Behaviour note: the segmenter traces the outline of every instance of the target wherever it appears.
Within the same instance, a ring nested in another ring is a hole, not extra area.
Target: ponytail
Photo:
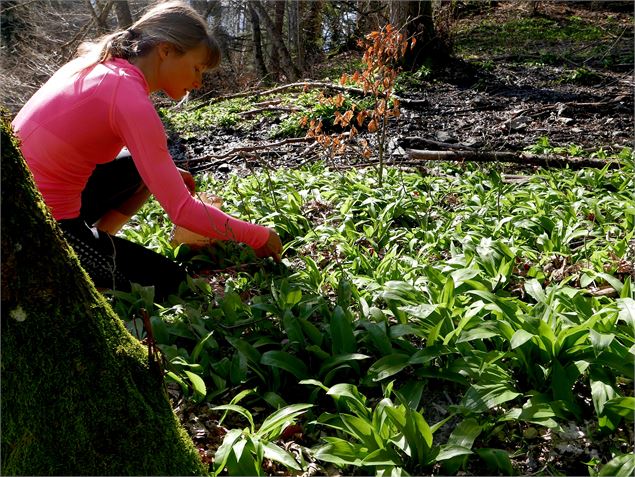
[[[220,63],[221,55],[218,44],[208,31],[205,21],[196,11],[181,1],[171,1],[158,4],[148,11],[131,27],[105,36],[94,42],[83,43],[78,49],[78,56],[82,59],[80,68],[85,69],[113,58],[131,59],[144,56],[160,43],[167,42],[173,45],[176,50],[182,54],[205,43],[208,48],[207,68],[214,68]]]

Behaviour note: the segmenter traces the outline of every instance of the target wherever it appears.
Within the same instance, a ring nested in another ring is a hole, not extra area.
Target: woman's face
[[[173,99],[179,100],[185,96],[191,90],[200,88],[202,84],[202,75],[207,66],[208,52],[208,48],[204,43],[182,54],[177,51],[171,44],[164,44],[159,47],[159,52],[161,60],[158,72],[158,89],[162,90]]]

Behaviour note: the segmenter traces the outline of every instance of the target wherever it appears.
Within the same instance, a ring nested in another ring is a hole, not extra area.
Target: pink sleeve
[[[191,196],[167,149],[167,140],[163,126],[149,98],[140,98],[136,96],[131,98],[118,98],[111,119],[113,129],[117,130],[130,152],[143,181],[174,223],[192,231],[211,238],[241,242],[255,248],[263,246],[268,240],[269,230],[265,227],[237,219]]]

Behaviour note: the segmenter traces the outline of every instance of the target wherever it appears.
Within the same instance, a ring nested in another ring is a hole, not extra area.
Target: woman
[[[203,72],[218,65],[220,61],[220,50],[208,32],[204,20],[186,4],[172,1],[156,5],[129,29],[109,35],[97,42],[81,45],[79,57],[62,67],[26,104],[13,121],[13,127],[21,142],[21,149],[43,198],[88,273],[98,288],[129,290],[131,282],[154,286],[159,300],[176,291],[186,276],[185,271],[174,262],[141,246],[114,236],[152,193],[175,224],[211,238],[242,242],[254,248],[259,257],[272,257],[278,261],[282,246],[279,236],[271,229],[234,218],[194,197],[195,185],[191,174],[176,168],[168,151],[165,131],[148,94],[161,90],[176,101],[201,85]],[[117,155],[125,147],[130,153]]]

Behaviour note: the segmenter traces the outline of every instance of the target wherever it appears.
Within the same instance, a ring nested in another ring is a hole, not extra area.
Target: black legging
[[[79,218],[59,221],[60,226],[79,259],[82,266],[90,276],[97,288],[130,291],[132,282],[155,287],[155,299],[160,300],[177,291],[180,284],[187,276],[185,270],[173,261],[140,245],[98,230],[91,226],[109,210],[115,209],[139,189],[142,182],[130,155],[121,155],[110,163],[97,166],[90,178],[82,194],[82,204]]]

